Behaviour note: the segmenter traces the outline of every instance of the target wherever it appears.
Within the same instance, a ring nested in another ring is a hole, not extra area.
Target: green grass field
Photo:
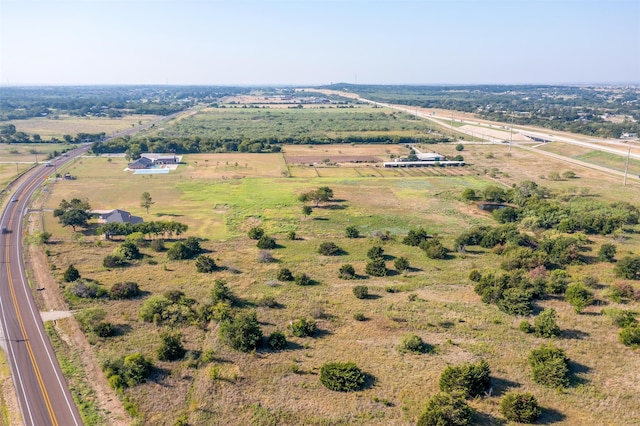
[[[482,304],[467,276],[471,268],[486,271],[499,267],[500,256],[475,246],[462,255],[452,251],[450,260],[429,260],[419,248],[402,245],[400,239],[412,228],[422,227],[442,237],[444,245],[453,250],[453,238],[474,225],[495,223],[490,216],[458,198],[465,188],[481,189],[490,184],[509,184],[530,178],[557,191],[570,184],[589,188],[592,197],[637,200],[638,186],[615,187],[610,177],[577,168],[578,178],[569,183],[540,180],[538,175],[568,168],[565,164],[504,146],[468,145],[462,153],[471,166],[463,169],[386,169],[371,167],[311,167],[286,164],[286,154],[250,155],[233,154],[187,155],[178,170],[167,175],[135,176],[123,171],[125,159],[81,158],[67,168],[78,180],[50,182],[45,212],[55,208],[62,198],[86,197],[95,209],[122,208],[149,220],[174,220],[189,224],[188,236],[198,236],[217,264],[227,268],[211,274],[197,274],[193,261],[169,261],[165,255],[143,247],[144,258],[132,266],[117,270],[104,269],[102,259],[116,248],[119,242],[101,240],[90,230],[77,237],[56,223],[50,212],[45,214],[46,230],[53,233],[48,256],[57,278],[69,264],[75,264],[83,277],[94,279],[107,289],[117,282],[134,281],[149,295],[177,289],[201,303],[207,300],[215,279],[225,279],[234,293],[249,307],[255,307],[265,335],[280,329],[299,316],[316,317],[321,334],[313,339],[287,336],[291,346],[281,353],[262,349],[248,355],[231,351],[219,342],[215,322],[207,327],[181,326],[185,347],[193,354],[212,349],[215,355],[213,362],[193,369],[187,361],[155,361],[159,327],[139,320],[138,310],[145,298],[128,301],[71,299],[71,308],[102,307],[120,332],[116,337],[96,340],[94,349],[101,360],[140,350],[152,358],[157,368],[149,381],[125,392],[141,411],[140,424],[171,425],[182,415],[192,424],[414,425],[428,398],[436,392],[439,374],[447,365],[484,358],[489,362],[494,382],[492,396],[469,402],[479,412],[474,423],[484,425],[501,424],[498,403],[507,389],[534,392],[544,409],[540,424],[634,424],[640,420],[637,398],[640,388],[634,372],[640,370],[640,361],[634,352],[617,342],[616,328],[601,314],[602,304],[590,307],[580,316],[566,302],[552,297],[539,305],[556,308],[564,337],[554,340],[581,369],[577,374],[578,384],[561,392],[536,385],[530,378],[525,356],[545,340],[518,331],[519,318],[508,316],[494,306]],[[346,394],[329,391],[318,382],[319,367],[327,361],[353,361],[374,378],[363,391]],[[390,269],[396,256],[409,258],[412,268],[407,274],[393,273],[383,278],[365,277],[366,251],[375,244],[382,244]],[[571,275],[595,275],[603,285],[597,292],[597,299],[617,307],[605,296],[614,280],[611,264],[571,266]],[[334,190],[335,201],[314,208],[311,216],[303,216],[297,194],[327,185]],[[275,263],[258,263],[259,250],[245,233],[258,224],[280,244],[272,253]],[[615,241],[621,255],[640,250],[638,232],[616,239],[592,235],[589,256],[604,242]],[[431,354],[402,354],[396,349],[404,334],[417,333],[436,350]],[[316,283],[308,288],[274,281],[280,267],[309,274]],[[345,251],[341,256],[320,256],[316,249],[322,241],[333,241]],[[362,279],[347,282],[336,277],[339,266],[350,262]],[[368,285],[372,297],[361,301],[351,294],[354,285]],[[141,192],[148,191],[155,201],[148,216],[140,204]],[[363,237],[354,240],[343,236],[346,226],[356,226]],[[266,308],[257,303],[263,297],[273,297],[281,308]],[[446,155],[455,154],[455,146],[438,145],[431,148]],[[383,244],[373,234],[387,231],[395,238]],[[352,319],[359,311],[369,319],[362,322]],[[299,238],[292,242],[285,237],[292,230]],[[628,303],[623,308],[640,310],[638,303]],[[380,154],[384,157],[386,146],[379,146]]]

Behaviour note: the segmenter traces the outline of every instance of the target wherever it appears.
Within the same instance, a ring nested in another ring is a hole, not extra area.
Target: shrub
[[[464,364],[456,366],[450,366],[446,368],[441,375],[439,381],[439,389],[444,392],[460,392],[466,398],[472,398],[481,396],[489,389],[491,382],[489,364],[484,360],[474,364]]]
[[[419,246],[421,242],[426,240],[430,237],[425,229],[420,228],[416,230],[410,230],[407,235],[403,240],[402,243],[406,245],[413,246]]]
[[[570,278],[569,274],[563,270],[554,270],[550,275],[549,280],[547,281],[546,292],[553,294],[562,294],[566,291]]]
[[[66,290],[68,294],[81,298],[99,298],[107,296],[107,291],[96,283],[83,280],[77,280],[67,286]]]
[[[49,232],[45,231],[38,235],[38,241],[43,244],[49,243],[48,242],[52,236],[53,235]]]
[[[343,363],[337,362],[330,363],[327,363],[322,366],[320,372],[320,382],[326,387],[331,390],[343,392],[351,392],[361,389],[365,381],[365,375],[354,363],[350,362]]]
[[[508,392],[503,398],[500,403],[500,410],[503,416],[509,421],[523,423],[531,423],[536,421],[541,414],[541,410],[535,397],[535,396],[529,393],[515,392]]]
[[[257,240],[264,236],[264,230],[260,227],[252,227],[248,232],[248,236],[250,239]]]
[[[378,246],[372,246],[367,252],[367,257],[372,260],[383,258],[384,250],[382,247]]]
[[[576,173],[572,171],[569,170],[562,173],[562,177],[565,179],[572,179],[576,177]]]
[[[277,248],[276,247],[276,243],[275,239],[269,236],[263,235],[258,241],[256,245],[258,248],[266,250],[273,249]]]
[[[633,299],[634,295],[634,287],[630,283],[624,282],[616,282],[610,287],[610,291],[609,296],[614,302],[621,303],[625,299]]]
[[[180,332],[165,331],[160,333],[161,343],[157,351],[158,360],[171,361],[182,359],[186,352],[182,344],[182,336]]]
[[[447,255],[448,251],[442,244],[439,239],[430,239],[424,241],[420,243],[419,247],[424,251],[428,258],[433,259],[445,259]]]
[[[214,286],[211,292],[211,299],[212,303],[225,302],[231,303],[233,300],[233,295],[231,291],[224,280],[214,280]]]
[[[259,263],[271,263],[276,261],[277,260],[273,257],[272,253],[266,250],[261,250],[258,254],[258,259],[257,259]]]
[[[366,299],[368,296],[368,287],[366,286],[360,285],[352,288],[353,293],[356,298],[361,299]]]
[[[569,360],[563,350],[555,347],[543,345],[540,348],[532,350],[528,357],[528,362],[530,366],[534,382],[549,387],[565,387],[569,385]]]
[[[481,280],[482,276],[480,272],[476,269],[474,269],[470,271],[469,276],[469,280],[473,282],[478,282]]]
[[[592,293],[586,289],[584,285],[580,283],[571,283],[568,287],[565,293],[565,297],[567,302],[574,306],[575,313],[581,313],[584,308],[592,304],[594,299]]]
[[[112,286],[110,290],[110,297],[113,299],[129,299],[134,298],[140,296],[141,292],[137,283],[133,282],[125,282],[121,283],[117,283]]]
[[[500,310],[510,315],[528,316],[533,312],[533,302],[531,293],[519,288],[509,288],[502,293],[502,297],[497,304]]]
[[[287,234],[287,238],[290,240],[296,240],[297,238],[296,232],[294,231],[289,231]]]
[[[541,337],[550,338],[555,337],[560,335],[560,329],[556,322],[556,313],[554,309],[548,308],[550,309],[544,309],[534,320],[534,332],[536,336]]]
[[[306,205],[302,207],[302,213],[306,216],[307,216],[311,215],[312,211],[312,207]]]
[[[339,278],[347,280],[355,279],[356,278],[356,274],[355,270],[353,266],[349,264],[343,264],[339,269]]]
[[[278,271],[277,276],[277,280],[280,281],[284,282],[289,281],[293,281],[294,279],[293,275],[289,269],[285,268],[280,268]]]
[[[634,349],[640,348],[640,325],[636,324],[629,324],[622,328],[619,334],[619,339],[621,343]]]
[[[195,264],[197,272],[202,273],[211,273],[213,272],[218,268],[213,258],[203,255],[201,255],[196,258]]]
[[[614,268],[614,273],[619,277],[626,279],[636,279],[640,278],[638,275],[640,274],[640,256],[625,256],[617,262]]]
[[[202,250],[198,241],[198,240],[192,237],[188,237],[185,241],[179,241],[173,244],[169,250],[168,249],[167,255],[170,260],[183,260],[190,259],[200,254]]]
[[[458,151],[459,152],[464,150],[464,145],[460,144],[457,144],[455,148],[457,152]]]
[[[63,280],[66,282],[72,282],[77,280],[81,277],[79,272],[71,263],[65,271],[63,275]]]
[[[616,254],[617,250],[616,246],[614,244],[606,243],[600,247],[598,254],[598,260],[608,262],[613,262],[614,258]]]
[[[120,257],[112,255],[108,255],[103,258],[103,266],[106,268],[112,268],[121,267],[126,265],[126,263],[124,259]]]
[[[622,328],[630,325],[638,324],[638,321],[635,317],[636,313],[632,311],[612,308],[603,309],[603,313],[612,319],[612,322],[617,326]]]
[[[152,240],[150,244],[150,248],[155,252],[161,252],[165,250],[164,240],[160,239],[155,239],[157,240]]]
[[[268,336],[267,343],[269,348],[273,350],[285,350],[287,343],[285,334],[279,331],[275,331]]]
[[[398,271],[403,272],[409,269],[410,268],[410,264],[408,259],[404,257],[399,257],[395,259],[394,260],[394,266]]]
[[[461,197],[463,200],[470,201],[475,200],[477,197],[475,190],[468,188],[462,192]]]
[[[409,334],[404,336],[399,349],[400,352],[406,352],[419,354],[427,352],[427,346],[424,342],[421,337],[415,334]]]
[[[97,324],[96,325],[93,329],[94,332],[98,337],[105,338],[113,336],[114,332],[114,328],[112,323],[102,321]]]
[[[386,276],[388,271],[384,259],[382,258],[378,258],[368,262],[365,268],[365,272],[369,275],[379,277]]]
[[[103,370],[111,386],[117,390],[127,389],[145,381],[150,373],[153,366],[152,362],[138,352],[126,356],[112,361],[108,361],[103,364]]]
[[[471,424],[473,410],[469,407],[464,399],[458,394],[452,394],[441,392],[434,395],[427,403],[424,411],[418,420],[417,426],[466,426]]]
[[[312,284],[311,280],[309,276],[305,273],[299,273],[301,274],[297,274],[294,278],[295,284],[302,286],[307,286]]]
[[[525,333],[530,334],[528,333],[533,333],[535,329],[534,328],[528,321],[524,320],[522,321],[521,321],[518,328],[519,328],[519,330]]]
[[[313,319],[309,320],[305,318],[300,318],[296,320],[291,322],[288,327],[291,331],[294,336],[299,337],[305,337],[312,336],[316,333],[317,329],[317,324]]]
[[[255,311],[238,313],[233,319],[223,321],[220,326],[219,334],[222,341],[235,350],[243,352],[247,352],[255,350],[263,336],[261,329],[259,325]]]
[[[321,243],[318,249],[318,253],[322,255],[328,256],[332,256],[339,255],[342,251],[335,243],[331,242],[324,242],[322,243]]]
[[[142,256],[137,246],[132,242],[125,242],[115,249],[113,254],[114,256],[122,258],[126,260],[133,260],[138,259]]]
[[[357,321],[366,321],[367,318],[366,317],[363,313],[359,312],[355,313],[354,312],[353,319]]]
[[[360,237],[360,233],[356,226],[348,226],[345,230],[345,237],[350,238],[358,238]]]

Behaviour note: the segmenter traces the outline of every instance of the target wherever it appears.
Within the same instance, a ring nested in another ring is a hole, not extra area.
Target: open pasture
[[[33,118],[26,120],[18,120],[8,121],[7,123],[15,125],[17,131],[23,132],[31,135],[38,134],[44,139],[50,139],[54,137],[61,140],[64,134],[74,136],[79,133],[84,133],[95,134],[104,132],[108,136],[136,125],[147,123],[158,117],[153,115],[136,115],[112,118],[81,117],[61,115],[56,118],[51,117]]]
[[[604,196],[601,184],[611,182],[607,176],[572,166],[578,177],[569,183],[541,180],[538,175],[569,168],[564,163],[500,145],[469,144],[461,153],[472,166],[465,168],[386,169],[378,167],[325,167],[289,166],[292,177],[281,176],[289,150],[305,147],[285,146],[283,154],[255,155],[238,154],[186,155],[177,171],[164,176],[135,176],[123,171],[125,160],[116,158],[81,158],[67,168],[78,180],[51,183],[45,209],[46,229],[53,233],[53,243],[47,247],[58,278],[69,263],[76,265],[83,277],[94,279],[107,289],[117,282],[135,281],[146,294],[143,298],[127,301],[72,299],[70,308],[102,307],[120,332],[116,337],[96,340],[94,346],[100,361],[138,350],[154,359],[156,367],[151,380],[125,392],[142,413],[141,424],[173,425],[183,413],[192,424],[411,425],[422,411],[425,401],[436,392],[439,374],[448,364],[485,359],[489,362],[494,382],[491,396],[469,402],[481,413],[474,420],[477,425],[500,424],[499,400],[510,388],[534,393],[544,409],[541,424],[632,424],[640,419],[636,397],[640,388],[632,373],[640,369],[640,360],[618,342],[615,328],[597,305],[587,308],[587,315],[577,315],[567,303],[554,297],[539,304],[556,309],[563,338],[553,340],[579,366],[576,385],[561,392],[532,383],[526,361],[528,352],[546,341],[517,330],[521,318],[506,315],[495,306],[482,304],[467,276],[474,267],[483,272],[499,268],[500,256],[475,245],[462,255],[453,249],[455,236],[475,225],[496,224],[488,214],[459,199],[465,188],[480,190],[490,184],[509,184],[529,179],[558,190],[569,184],[588,187],[594,197],[629,199],[638,193],[638,187],[619,188]],[[206,327],[180,326],[185,346],[193,355],[212,350],[214,360],[195,369],[189,361],[155,361],[159,326],[141,321],[137,311],[148,296],[178,289],[201,304],[207,301],[215,279],[225,279],[242,306],[255,308],[265,336],[278,329],[287,333],[288,350],[277,352],[265,349],[246,354],[231,351],[219,341],[217,324]],[[75,239],[69,229],[61,228],[48,211],[70,197],[86,197],[96,209],[122,208],[149,220],[175,220],[190,225],[187,235],[202,238],[201,245],[221,268],[212,274],[196,274],[194,261],[169,261],[166,255],[143,247],[144,258],[123,269],[105,269],[101,262],[120,242],[103,240],[90,230]],[[353,361],[370,376],[364,391],[345,394],[328,391],[318,382],[319,367],[327,361]],[[419,248],[402,245],[401,237],[418,226],[439,237],[451,251],[449,260],[429,260]],[[273,262],[259,263],[260,251],[245,234],[252,226],[260,226],[277,241]],[[334,189],[334,201],[314,207],[310,216],[303,215],[297,195],[323,185]],[[613,282],[612,264],[572,266],[571,275],[594,274],[603,285],[596,293],[598,300],[606,301],[607,285]],[[390,274],[379,278],[364,274],[368,248],[381,244]],[[405,334],[416,333],[434,348],[432,353],[420,355],[401,353],[396,349]],[[287,324],[299,317],[316,318],[320,331],[316,337],[298,338],[287,332]],[[315,284],[305,287],[275,280],[281,266],[295,273],[306,272]],[[344,250],[340,256],[322,256],[317,253],[319,243],[331,240]],[[623,253],[639,250],[640,239],[636,233],[617,243]],[[341,280],[336,276],[339,266],[352,263],[360,280]],[[394,270],[393,260],[401,256],[408,258],[412,268],[404,274]],[[140,204],[140,193],[147,190],[155,201],[148,216]],[[371,296],[361,301],[352,295],[354,285],[368,285]],[[590,255],[611,237],[591,236]],[[455,145],[427,146],[445,155],[455,155]],[[356,239],[345,238],[344,229],[354,225],[363,236]],[[367,146],[371,155],[387,155],[386,146]],[[223,166],[247,170],[244,176],[215,168]],[[388,231],[393,238],[383,243],[373,235]],[[279,305],[271,308],[260,302],[271,296]],[[352,146],[331,146],[331,150],[360,149]],[[355,321],[355,313],[363,313],[367,321]],[[297,240],[286,239],[289,231],[296,232]],[[624,307],[638,309],[635,303]]]

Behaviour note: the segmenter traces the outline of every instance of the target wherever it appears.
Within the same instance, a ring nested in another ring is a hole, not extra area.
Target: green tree
[[[292,272],[287,268],[280,268],[277,274],[277,277],[278,281],[293,281],[294,279]]]
[[[352,291],[355,297],[359,299],[364,299],[368,298],[368,288],[369,287],[360,285],[361,286],[356,286],[352,288]]]
[[[301,317],[291,322],[288,326],[294,336],[299,337],[307,337],[312,336],[316,333],[317,329],[317,325],[316,321],[312,319],[308,319]]]
[[[571,304],[574,308],[576,313],[581,313],[584,308],[592,304],[594,300],[593,295],[582,283],[571,283],[568,287],[565,293],[565,297],[567,302]]]
[[[149,192],[143,192],[141,196],[141,201],[140,206],[146,210],[147,216],[149,213],[149,209],[155,202],[153,201],[151,196]]]
[[[378,246],[372,246],[367,252],[367,257],[372,260],[379,259],[383,258],[384,253],[384,249],[382,247]]]
[[[64,227],[71,226],[74,232],[76,232],[76,227],[86,227],[90,218],[90,214],[89,212],[91,209],[90,205],[86,199],[81,199],[75,198],[68,202],[64,199],[60,202],[59,207],[55,209],[53,213],[54,217],[58,218],[60,224]]]
[[[337,362],[330,363],[327,363],[322,366],[320,372],[320,382],[326,387],[331,390],[343,392],[351,392],[361,389],[365,381],[365,375],[354,363],[350,362],[343,363]]]
[[[532,350],[528,357],[528,362],[531,369],[533,381],[548,387],[565,387],[569,385],[569,360],[563,350],[552,346],[543,345],[540,348]]]
[[[616,246],[614,244],[606,243],[600,247],[598,254],[598,260],[603,261],[609,262],[613,262],[614,258],[616,254],[617,250]]]
[[[260,240],[260,238],[264,236],[264,230],[260,227],[252,227],[248,232],[248,237],[251,239],[256,240]]]
[[[339,269],[339,278],[347,280],[355,279],[356,278],[356,274],[355,269],[352,265],[348,264],[343,264]]]
[[[211,273],[213,272],[218,268],[213,258],[203,255],[201,255],[196,258],[195,264],[197,272],[202,273]]]
[[[625,256],[617,262],[614,268],[614,273],[619,277],[627,279],[636,279],[640,278],[640,256]]]
[[[461,198],[466,201],[471,201],[476,199],[477,197],[475,190],[471,189],[472,188],[468,188],[464,190],[461,195]]]
[[[394,260],[394,266],[398,271],[403,272],[409,269],[410,265],[409,260],[405,257],[399,257],[395,259]]]
[[[455,149],[457,150],[455,151],[459,151],[459,152],[464,150],[464,145],[460,144],[457,144]]]
[[[439,379],[439,389],[444,392],[461,392],[467,398],[472,398],[482,396],[489,388],[491,384],[490,369],[488,364],[484,359],[477,363],[470,363],[446,367]]]
[[[279,331],[275,331],[268,336],[267,343],[268,347],[273,350],[284,350],[287,345],[286,337],[283,333]]]
[[[257,319],[257,315],[255,311],[238,313],[233,319],[221,322],[219,334],[222,341],[235,350],[243,352],[249,352],[256,349],[263,336],[262,332]]]
[[[306,205],[302,207],[302,213],[306,216],[307,216],[311,215],[312,211],[312,207]]]
[[[318,249],[318,253],[327,256],[335,256],[341,254],[342,250],[342,249],[332,242],[325,242],[321,243]]]
[[[418,420],[417,426],[466,426],[471,424],[473,412],[464,399],[459,393],[450,394],[450,393],[441,392],[434,395],[427,403],[425,410]]]
[[[164,361],[172,361],[182,359],[186,352],[182,343],[182,334],[176,331],[164,331],[160,333],[161,344],[157,351],[158,359]]]
[[[518,392],[508,392],[503,398],[500,403],[500,410],[503,416],[509,421],[521,423],[532,423],[536,421],[541,414],[541,410],[535,397],[535,396],[530,393]]]
[[[264,235],[257,241],[256,246],[259,248],[264,250],[275,249],[276,247],[276,242],[274,238],[266,235]]]
[[[345,236],[348,238],[358,238],[360,237],[360,233],[356,226],[348,226],[345,230]]]
[[[554,309],[550,308],[548,309],[544,309],[534,320],[534,334],[539,337],[552,338],[560,335],[560,329],[556,322],[556,313]]]
[[[72,264],[68,266],[63,275],[63,280],[66,282],[73,282],[81,278],[79,271]]]
[[[368,275],[375,276],[379,277],[386,276],[388,272],[384,259],[380,257],[370,261],[366,264],[365,271]]]
[[[620,342],[629,347],[635,349],[640,348],[640,326],[637,322],[629,324],[622,328],[619,334],[619,338]]]

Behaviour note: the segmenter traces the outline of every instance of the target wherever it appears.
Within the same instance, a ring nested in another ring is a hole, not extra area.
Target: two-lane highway
[[[22,177],[0,217],[0,225],[2,229],[0,236],[0,319],[2,338],[2,345],[5,349],[13,377],[24,424],[37,426],[52,425],[70,426],[83,424],[73,400],[45,330],[38,310],[34,302],[24,269],[22,240],[23,232],[21,219],[26,215],[29,199],[38,186],[56,169],[43,166],[39,166]]]

